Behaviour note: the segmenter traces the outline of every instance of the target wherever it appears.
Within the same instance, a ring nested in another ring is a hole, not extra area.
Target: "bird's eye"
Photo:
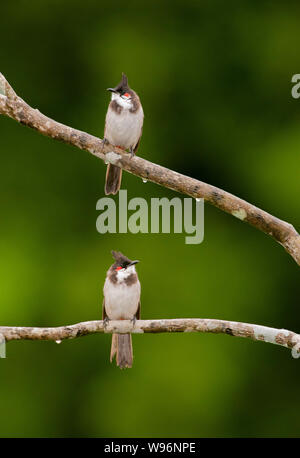
[[[114,270],[118,271],[122,269],[122,267],[120,266],[118,267]]]

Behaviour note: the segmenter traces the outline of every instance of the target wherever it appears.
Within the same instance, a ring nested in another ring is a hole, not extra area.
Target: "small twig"
[[[137,320],[134,325],[130,320],[118,321],[110,321],[105,327],[102,321],[92,321],[82,322],[77,324],[52,328],[26,327],[10,327],[4,326],[0,327],[0,332],[6,341],[17,340],[48,340],[60,342],[65,339],[71,339],[90,334],[101,333],[133,333],[140,334],[144,333],[185,332],[196,332],[222,334],[226,334],[232,336],[248,338],[257,341],[262,341],[283,346],[291,349],[293,358],[300,358],[300,335],[288,330],[272,328],[260,325],[228,321],[212,319],[163,319],[159,320]]]
[[[292,225],[279,219],[247,202],[223,190],[208,184],[173,171],[136,156],[131,158],[131,155],[110,144],[103,145],[102,140],[86,133],[61,124],[45,116],[37,110],[32,108],[17,95],[2,74],[0,72],[0,113],[9,116],[22,124],[32,128],[45,135],[72,145],[87,151],[106,162],[112,163],[137,176],[178,192],[197,198],[203,198],[211,204],[243,221],[248,223],[263,232],[269,235],[282,245],[300,266],[300,236]]]

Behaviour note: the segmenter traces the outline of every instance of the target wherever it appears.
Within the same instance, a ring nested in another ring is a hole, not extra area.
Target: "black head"
[[[125,93],[130,91],[130,88],[128,84],[128,80],[127,76],[123,73],[122,74],[122,79],[120,83],[114,88],[108,88],[107,90],[111,92],[120,93],[118,94],[122,95]]]
[[[115,265],[114,263],[115,268],[116,268],[120,267],[125,269],[139,262],[138,260],[131,261],[130,259],[125,256],[120,252],[113,251],[111,252],[115,260]]]

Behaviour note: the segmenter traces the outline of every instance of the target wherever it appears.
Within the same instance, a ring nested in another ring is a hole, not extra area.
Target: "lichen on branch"
[[[222,334],[226,334],[230,336],[241,337],[247,338],[256,341],[261,341],[283,346],[290,349],[294,358],[300,358],[300,335],[288,330],[272,328],[254,324],[244,323],[213,319],[161,319],[159,320],[137,320],[134,324],[131,320],[109,321],[107,325],[102,321],[88,321],[66,326],[46,328],[32,327],[16,327],[0,326],[0,334],[6,341],[19,340],[42,340],[55,341],[59,343],[65,339],[72,339],[91,334],[104,333],[131,333],[135,334],[154,333],[163,333],[192,332]]]

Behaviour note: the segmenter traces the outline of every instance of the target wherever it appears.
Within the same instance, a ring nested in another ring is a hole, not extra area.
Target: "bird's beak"
[[[128,267],[136,264],[140,261],[137,260],[135,260],[131,262]]]
[[[116,93],[117,91],[113,88],[107,88],[107,92],[108,91]]]

